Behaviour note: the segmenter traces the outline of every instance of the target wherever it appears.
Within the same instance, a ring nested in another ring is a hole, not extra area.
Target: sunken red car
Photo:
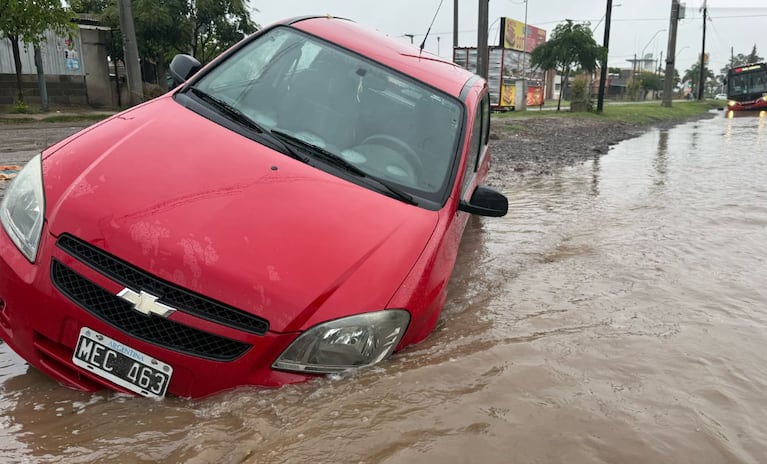
[[[181,54],[171,63],[171,73],[178,86],[168,94],[114,116],[48,148],[28,163],[4,194],[0,214],[0,337],[30,364],[67,386],[89,391],[105,388],[152,397],[170,394],[194,398],[242,385],[276,386],[380,363],[395,351],[425,338],[437,323],[468,215],[504,216],[508,208],[505,196],[481,184],[488,170],[489,98],[485,81],[451,63],[340,18],[314,17],[284,21],[249,37],[203,68],[192,58]]]

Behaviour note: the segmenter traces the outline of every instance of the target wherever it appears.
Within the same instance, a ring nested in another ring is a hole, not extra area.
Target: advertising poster
[[[503,83],[501,90],[501,97],[499,107],[503,108],[510,107],[514,107],[516,103],[516,88],[514,84],[509,84]]]
[[[527,93],[527,97],[526,102],[527,106],[542,106],[544,103],[543,86],[528,86]]]
[[[539,45],[546,41],[546,31],[528,24],[527,27],[527,41],[525,44],[525,23],[509,18],[501,18],[501,25],[500,32],[501,34],[499,46],[504,48],[522,51],[526,48],[525,52],[530,53]]]

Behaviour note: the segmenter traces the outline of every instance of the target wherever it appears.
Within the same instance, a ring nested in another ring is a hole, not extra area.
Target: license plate
[[[146,397],[162,398],[165,394],[173,371],[171,366],[114,340],[87,327],[83,327],[80,331],[76,348],[72,358],[74,364],[133,392]]]

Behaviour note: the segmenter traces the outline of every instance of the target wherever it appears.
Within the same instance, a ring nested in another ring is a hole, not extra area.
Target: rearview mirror
[[[508,200],[504,195],[496,190],[486,186],[481,185],[477,186],[468,202],[461,200],[458,206],[458,210],[467,212],[471,214],[493,217],[501,217],[506,215],[508,210]]]
[[[200,62],[190,55],[182,54],[177,54],[170,63],[169,69],[173,84],[173,88],[183,83],[198,71],[201,67]]]

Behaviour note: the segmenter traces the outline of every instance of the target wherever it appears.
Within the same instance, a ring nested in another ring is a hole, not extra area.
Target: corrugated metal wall
[[[79,34],[74,33],[72,39],[56,35],[56,34],[48,30],[45,35],[45,39],[41,44],[44,73],[48,75],[73,75],[84,76],[85,72],[82,57],[82,51]],[[0,40],[0,74],[11,74],[15,73],[11,42],[5,38]],[[22,74],[36,74],[36,69],[34,63],[34,53],[32,45],[20,44],[20,50],[22,65]]]

